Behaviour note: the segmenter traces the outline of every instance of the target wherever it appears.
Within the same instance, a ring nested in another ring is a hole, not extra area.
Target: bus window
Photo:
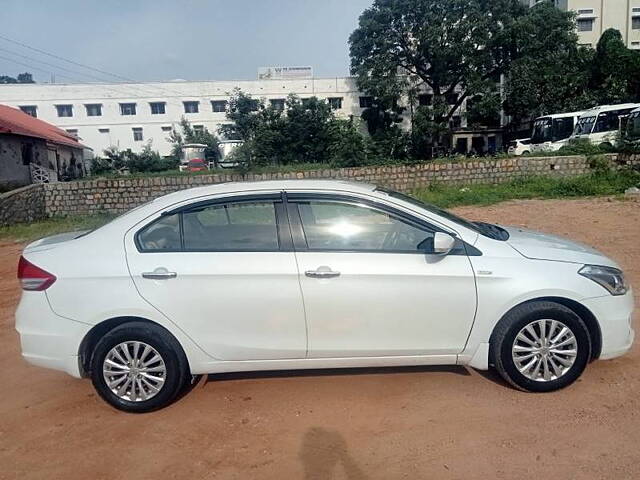
[[[575,135],[579,135],[590,134],[594,123],[595,123],[596,118],[594,115],[589,117],[583,117],[579,119],[576,125],[574,132]]]
[[[558,118],[553,120],[552,141],[558,141],[563,140],[567,138],[572,134],[574,127],[574,117],[567,117],[565,118]]]
[[[619,116],[628,114],[633,108],[627,108],[629,109],[624,109],[605,112],[600,113],[596,122],[594,130],[593,129],[594,133],[612,131],[618,130],[619,126]]]
[[[552,124],[551,119],[547,118],[539,119],[534,122],[532,134],[531,139],[531,144],[540,144],[545,142],[552,141]]]
[[[640,139],[640,112],[636,112],[628,116],[626,131],[626,137],[630,140],[635,140]]]

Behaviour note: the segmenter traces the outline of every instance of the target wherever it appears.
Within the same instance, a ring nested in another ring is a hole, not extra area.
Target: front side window
[[[56,108],[58,117],[72,117],[73,115],[73,106],[71,105],[56,105]]]
[[[384,252],[396,252],[400,253],[423,252],[429,247],[428,243],[433,241],[434,231],[413,224],[384,211],[358,204],[327,200],[298,201],[298,207],[307,245],[310,250]]]
[[[565,118],[558,118],[553,120],[553,124],[552,141],[558,141],[563,140],[567,138],[572,134],[574,127],[574,117],[567,117]]]
[[[183,101],[184,107],[185,114],[186,113],[198,113],[199,111],[199,102],[197,101],[185,101],[184,103]]]
[[[279,251],[278,229],[274,201],[252,201],[200,206],[177,213],[163,216],[140,231],[136,237],[140,250],[146,252],[163,251],[209,252],[256,251]]]

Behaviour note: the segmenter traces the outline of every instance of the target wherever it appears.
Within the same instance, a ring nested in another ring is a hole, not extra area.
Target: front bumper
[[[600,326],[602,337],[601,359],[611,359],[622,355],[629,351],[633,343],[635,335],[633,327],[633,321],[634,299],[631,289],[625,295],[617,296],[609,295],[587,299],[582,301],[583,305],[587,307],[595,316]]]
[[[24,291],[21,298],[16,314],[16,329],[20,336],[22,355],[27,362],[37,366],[63,371],[75,377],[81,377],[81,372],[78,355],[80,344],[92,326],[56,315],[51,309],[45,293]]]

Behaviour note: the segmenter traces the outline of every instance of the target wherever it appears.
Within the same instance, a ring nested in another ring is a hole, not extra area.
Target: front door
[[[442,256],[424,253],[437,228],[398,212],[354,200],[337,200],[330,197],[289,195],[289,208],[307,320],[309,343],[309,357],[345,357],[435,355],[456,354],[463,350],[473,321],[476,305],[476,293],[473,271],[461,242],[450,254]]]
[[[142,297],[176,324],[212,357],[222,360],[242,360],[304,358],[306,354],[306,328],[297,268],[282,202],[278,194],[275,198],[245,199],[224,203],[198,204],[175,213],[162,215],[137,232],[131,232],[127,242],[127,259],[133,280]],[[284,224],[278,220],[285,218]]]

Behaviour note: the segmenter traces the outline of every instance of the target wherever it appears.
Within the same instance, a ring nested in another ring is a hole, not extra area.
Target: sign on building
[[[258,67],[258,79],[262,80],[265,79],[306,79],[313,78],[313,68],[310,66],[276,66],[272,67]]]

